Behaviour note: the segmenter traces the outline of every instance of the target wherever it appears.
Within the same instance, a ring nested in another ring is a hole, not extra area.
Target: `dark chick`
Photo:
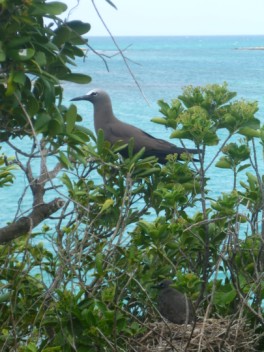
[[[194,321],[195,317],[194,309],[191,301],[187,297],[187,296],[183,294],[174,288],[169,286],[174,283],[170,280],[164,280],[159,284],[153,287],[159,289],[158,300],[158,309],[161,315],[168,320],[173,323],[178,324],[190,323]]]

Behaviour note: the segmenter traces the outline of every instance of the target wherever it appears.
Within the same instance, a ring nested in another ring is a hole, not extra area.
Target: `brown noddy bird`
[[[144,147],[145,148],[144,157],[153,156],[157,157],[159,163],[164,164],[167,162],[166,157],[169,154],[177,154],[177,159],[181,161],[181,154],[183,153],[198,154],[198,149],[181,148],[164,140],[156,138],[136,127],[127,123],[123,122],[116,118],[114,114],[110,97],[106,92],[100,89],[94,89],[85,95],[71,99],[73,101],[85,100],[91,102],[94,108],[94,125],[96,133],[101,128],[104,132],[105,140],[109,141],[112,144],[118,141],[121,141],[127,144],[131,138],[134,138],[134,152],[136,153]],[[120,151],[121,155],[127,158],[127,148]],[[198,160],[193,159],[194,161]]]
[[[170,280],[164,280],[159,284],[154,287],[159,289],[158,300],[158,309],[160,313],[163,317],[167,319],[171,322],[177,324],[187,324],[193,322],[195,319],[195,314],[193,306],[191,300],[187,298],[186,294],[183,294],[174,288],[169,286],[174,283]]]

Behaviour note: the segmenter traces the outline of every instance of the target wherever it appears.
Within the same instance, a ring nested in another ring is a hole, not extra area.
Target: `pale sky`
[[[118,7],[117,11],[104,0],[95,0],[95,3],[113,35],[117,36],[157,35],[215,35],[264,34],[264,0],[110,0]],[[91,0],[60,0],[67,4],[69,9],[77,5],[71,12],[70,19],[78,19],[91,24],[92,28],[89,35],[108,35],[106,30],[103,26],[94,9]]]

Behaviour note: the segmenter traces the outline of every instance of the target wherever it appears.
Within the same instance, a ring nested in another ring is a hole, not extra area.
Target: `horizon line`
[[[122,35],[124,34],[116,35],[112,34],[114,38],[115,37],[232,37],[237,36],[235,37],[244,36],[263,36],[264,38],[264,33],[262,34],[156,34],[158,35],[152,34],[143,34],[145,35],[132,34]],[[91,34],[88,36],[93,37],[110,37],[109,34],[104,34],[106,35],[100,34]]]

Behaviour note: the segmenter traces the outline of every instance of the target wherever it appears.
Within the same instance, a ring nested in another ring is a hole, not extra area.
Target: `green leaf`
[[[99,275],[100,276],[104,275],[103,274],[103,257],[102,253],[97,253],[95,259],[95,264],[97,272]]]
[[[10,301],[11,295],[10,293],[7,293],[0,296],[0,304],[4,302]]]
[[[35,4],[36,3],[32,3],[36,6],[32,7],[33,8],[30,12],[31,15],[45,16],[50,15],[59,15],[65,11],[67,10],[67,5],[61,2],[53,1],[55,2],[50,2],[43,4],[41,4],[38,2]]]
[[[226,292],[217,291],[215,294],[214,299],[214,303],[220,306],[223,306],[231,304],[234,300],[236,298],[237,294],[235,290],[236,289],[231,289],[230,291]]]
[[[172,132],[170,136],[170,138],[188,139],[191,139],[191,135],[188,131],[180,130],[176,130]]]
[[[72,191],[73,189],[72,181],[71,180],[67,174],[65,172],[61,178],[62,181],[65,186],[66,184],[67,189]]]
[[[105,212],[108,208],[113,206],[114,202],[114,200],[112,199],[106,199],[103,205],[102,206],[101,211],[100,209],[100,213],[101,213]]]
[[[228,169],[232,169],[232,165],[228,159],[224,157],[221,157],[219,161],[217,161],[217,163],[215,165],[216,167],[221,168]]]
[[[18,49],[20,50],[14,49],[8,51],[8,56],[14,60],[17,61],[26,61],[30,59],[34,56],[35,52],[36,51],[32,48],[26,48],[22,49]]]
[[[54,118],[49,121],[48,132],[49,136],[54,136],[58,134],[62,133],[63,127],[62,123],[60,123],[56,118],[55,120]]]
[[[129,158],[132,158],[134,153],[134,139],[132,136],[129,140],[127,148],[128,148],[128,154]]]
[[[112,286],[106,287],[102,290],[102,300],[105,302],[112,302],[114,300],[116,291],[116,286],[114,285],[110,285]]]
[[[42,352],[60,352],[61,350],[61,346],[55,346],[53,347],[48,347],[43,349]]]
[[[35,343],[31,342],[29,343],[28,343],[24,351],[29,352],[37,352],[37,345],[36,347]]]
[[[115,4],[110,0],[105,0],[105,1],[117,10],[117,8]]]
[[[63,165],[68,168],[71,168],[72,166],[71,162],[70,161],[66,155],[61,151],[60,150],[58,158]]]
[[[216,133],[209,131],[205,134],[204,139],[204,143],[209,146],[216,145],[219,143],[219,139],[217,135],[216,134]]]
[[[68,22],[65,24],[80,35],[86,34],[91,28],[91,25],[88,23],[83,22],[78,20],[76,20]]]
[[[130,162],[132,165],[135,163],[144,155],[145,151],[145,147],[144,147],[142,148],[141,149],[141,150],[135,154],[133,156]]]
[[[74,142],[75,145],[75,143],[80,144],[82,144],[88,141],[83,138],[82,137],[84,136],[79,136],[79,134],[71,133],[72,134],[68,134],[68,136],[70,140],[70,142]]]
[[[249,127],[244,127],[239,129],[238,133],[243,135],[249,138],[258,137],[260,137],[260,131],[258,130],[253,129]]]
[[[167,123],[167,121],[163,118],[156,117],[151,119],[152,122],[164,125],[168,124]]]
[[[64,43],[70,39],[70,36],[71,32],[69,28],[64,24],[56,29],[54,38],[53,39],[53,43],[59,47]]]
[[[162,112],[166,117],[167,112],[170,108],[169,104],[168,104],[162,100],[158,100],[157,104],[159,105],[161,109],[160,108],[160,112]]]
[[[248,182],[252,191],[256,189],[256,185],[258,184],[258,181],[256,176],[249,172],[246,173],[248,180]]]
[[[9,96],[13,95],[16,89],[16,88],[11,79],[11,75],[10,78],[8,81],[7,88],[5,92],[6,97],[7,96]]]
[[[31,38],[30,36],[25,36],[21,37],[13,38],[8,44],[8,49],[21,48],[32,39]]]
[[[251,164],[244,164],[246,165],[241,165],[237,170],[237,172],[239,172],[251,166]]]
[[[3,48],[3,43],[4,42],[0,41],[0,62],[4,62],[6,59],[6,54],[4,49]]]
[[[37,63],[37,64],[41,66],[46,65],[47,61],[46,56],[43,52],[38,51],[35,56],[35,60]]]
[[[79,140],[81,144],[86,143],[90,141],[90,137],[87,135],[88,134],[81,131],[79,131],[75,129],[74,132],[74,136],[76,136]]]
[[[24,72],[20,71],[16,71],[18,72],[14,72],[13,76],[13,80],[14,82],[19,84],[24,85],[26,80],[26,76]]]
[[[37,118],[34,124],[34,127],[37,132],[39,132],[46,131],[48,128],[48,124],[51,119],[50,115],[46,113],[41,113],[39,114],[38,114]]]
[[[62,80],[68,81],[81,84],[87,84],[91,82],[91,77],[87,75],[83,74],[75,73],[68,73],[60,77],[61,81]]]
[[[75,128],[77,132],[79,131],[84,134],[85,134],[89,137],[94,141],[96,141],[96,138],[93,132],[89,129],[83,126],[79,125],[75,125]]]
[[[102,154],[104,146],[104,131],[101,129],[99,129],[97,133],[97,146],[98,154]]]
[[[66,131],[67,133],[71,133],[74,128],[77,116],[77,109],[75,105],[71,104],[67,112],[65,117],[66,119]]]
[[[160,168],[148,168],[150,169],[142,170],[144,171],[140,170],[137,172],[135,172],[136,175],[142,177],[146,177],[154,174],[155,173],[160,171]]]
[[[151,230],[152,226],[152,224],[144,220],[140,220],[138,223],[139,227],[145,232],[147,233]]]

